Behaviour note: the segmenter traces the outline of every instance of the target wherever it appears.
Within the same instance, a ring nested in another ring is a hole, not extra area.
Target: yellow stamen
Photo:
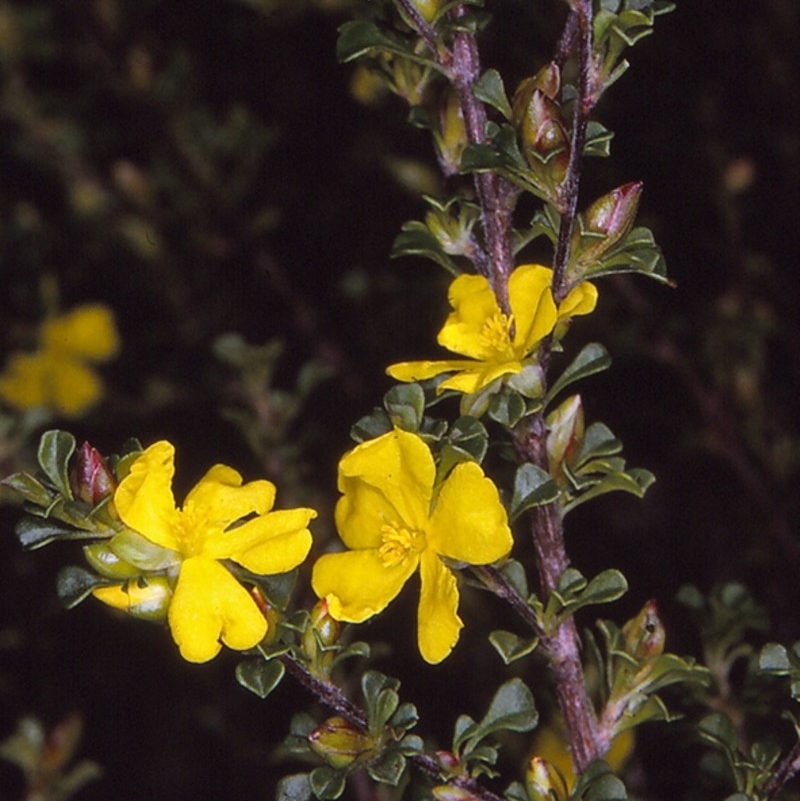
[[[410,531],[396,523],[382,525],[381,532],[382,543],[379,549],[379,555],[385,567],[395,567],[404,561],[410,553],[421,551],[425,545],[424,533],[414,530]]]
[[[482,343],[484,346],[500,354],[509,354],[511,349],[510,329],[513,323],[513,315],[508,316],[499,310],[485,320],[481,329],[480,335]]]

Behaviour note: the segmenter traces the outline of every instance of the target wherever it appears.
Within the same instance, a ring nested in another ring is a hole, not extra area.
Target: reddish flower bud
[[[560,105],[557,100],[560,90],[560,74],[557,66],[551,62],[542,69],[536,76],[523,80],[517,88],[512,101],[512,119],[525,149],[534,151],[541,159],[559,150],[568,150],[569,141],[566,132]]]
[[[566,801],[569,794],[566,780],[557,767],[538,756],[533,756],[530,761],[526,772],[525,783],[528,796],[531,801]]]
[[[335,716],[330,718],[307,736],[311,750],[333,767],[339,769],[348,767],[360,756],[372,750],[375,745],[374,739],[361,729],[356,727],[340,716]]]
[[[75,494],[79,499],[94,507],[115,491],[117,483],[115,478],[100,453],[87,442],[84,443],[77,455],[72,477]]]
[[[607,251],[625,237],[632,228],[637,213],[643,185],[641,182],[631,182],[615,189],[594,202],[586,211],[583,216],[584,230],[593,233],[602,234],[604,238],[591,248],[592,252],[600,247],[598,255]]]
[[[624,625],[622,631],[625,641],[626,651],[638,662],[644,662],[663,653],[665,640],[665,629],[660,619],[655,601],[650,599],[643,607],[638,614]]]

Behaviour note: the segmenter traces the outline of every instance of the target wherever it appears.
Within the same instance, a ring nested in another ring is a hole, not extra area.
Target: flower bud
[[[546,422],[548,430],[546,444],[550,471],[556,477],[563,475],[563,466],[570,463],[572,459],[578,451],[583,440],[585,428],[584,415],[580,395],[572,395],[565,400],[547,417]]]
[[[439,118],[439,130],[434,134],[441,164],[446,176],[459,174],[462,154],[468,142],[468,138],[462,110],[457,94],[451,89],[446,95],[441,104]]]
[[[453,752],[442,750],[437,750],[435,754],[436,759],[444,774],[448,776],[454,776],[462,774],[463,770],[460,762],[457,756]]]
[[[569,159],[569,141],[560,105],[557,100],[560,90],[560,73],[557,66],[551,62],[532,78],[525,79],[519,84],[512,101],[512,119],[529,164],[535,170],[556,156],[550,167],[552,180],[557,183],[564,179]]]
[[[282,611],[277,607],[272,604],[258,587],[254,586],[250,588],[250,594],[259,610],[267,621],[268,626],[267,633],[262,641],[262,645],[269,645],[275,640],[278,632],[278,627],[283,617]]]
[[[362,730],[354,726],[345,719],[339,716],[335,716],[330,718],[307,736],[311,750],[333,767],[339,769],[348,767],[360,756],[373,749],[375,744],[373,738]]]
[[[116,479],[99,452],[85,441],[77,454],[71,477],[75,495],[81,500],[93,507],[97,506],[102,500],[114,493],[117,484]]]
[[[135,566],[123,560],[114,552],[106,541],[101,541],[83,547],[85,558],[92,568],[103,577],[120,581],[137,577],[141,574],[141,570]]]
[[[588,258],[597,258],[618,243],[629,233],[635,220],[643,186],[642,182],[631,182],[615,189],[592,203],[583,215],[583,225],[584,231],[602,235],[602,239],[589,247],[582,255],[582,261]]]
[[[136,618],[158,622],[165,620],[172,598],[172,590],[167,579],[161,575],[135,581],[129,581],[124,584],[97,588],[92,591],[93,596],[102,602],[112,607],[126,612]]]
[[[530,761],[526,772],[525,781],[526,790],[530,801],[566,801],[569,794],[566,780],[557,767],[538,756],[533,756]]]
[[[626,652],[640,663],[661,655],[664,649],[665,637],[665,629],[659,617],[655,600],[650,600],[643,607],[638,614],[623,626],[622,631],[625,641]]]
[[[331,616],[327,599],[323,598],[315,604],[310,613],[310,619],[302,638],[303,650],[310,662],[310,668],[315,675],[327,676],[332,664],[335,654],[335,646],[339,639],[341,624]]]

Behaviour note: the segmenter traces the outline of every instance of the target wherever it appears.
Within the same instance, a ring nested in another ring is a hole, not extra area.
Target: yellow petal
[[[550,269],[538,264],[530,264],[517,267],[510,276],[508,286],[510,303],[515,323],[514,348],[522,358],[529,354],[541,340],[551,333],[556,323],[556,308],[551,289],[552,273]]]
[[[49,361],[43,353],[26,353],[18,352],[11,355],[5,368],[0,378],[0,400],[13,407],[22,410],[26,410],[44,407],[47,402],[46,398],[45,381],[46,372],[49,366]]]
[[[398,594],[408,579],[416,569],[419,557],[413,552],[409,557],[393,567],[386,567],[380,557],[377,550],[370,549],[323,555],[314,564],[312,575],[312,587],[319,598],[327,598],[331,615],[336,619],[348,622],[360,623],[382,611]]]
[[[458,639],[463,623],[457,613],[459,598],[456,580],[453,574],[430,549],[422,553],[420,562],[421,592],[418,610],[418,643],[421,655],[428,663],[435,664],[440,662],[449,655]]]
[[[497,379],[507,375],[514,375],[520,373],[524,366],[521,361],[510,361],[506,362],[471,362],[469,368],[446,379],[438,386],[437,391],[441,392],[448,389],[457,391],[467,394],[474,394],[488,386]]]
[[[99,401],[103,393],[103,383],[95,372],[77,361],[64,357],[52,356],[50,372],[46,380],[49,393],[48,405],[60,413],[70,417],[80,416]]]
[[[484,330],[485,322],[500,312],[494,293],[485,277],[473,275],[461,275],[453,281],[449,289],[449,301],[453,308],[437,338],[438,343],[452,352],[480,360],[493,359],[497,354],[496,350],[485,336]]]
[[[179,550],[179,544],[172,527],[177,515],[171,484],[174,473],[174,448],[168,441],[160,441],[147,448],[131,467],[130,473],[121,482],[114,495],[114,503],[123,522],[149,540],[164,547]]]
[[[391,365],[386,369],[386,373],[393,378],[400,381],[409,382],[425,380],[447,372],[451,372],[474,368],[476,363],[470,360],[440,360],[434,361],[401,362]]]
[[[457,465],[446,479],[438,497],[428,527],[428,546],[442,556],[476,565],[488,564],[507,555],[512,548],[513,540],[505,510],[500,501],[498,490],[492,481],[485,476],[480,466],[473,462],[466,462]]]
[[[588,314],[592,312],[596,305],[598,297],[598,292],[595,285],[588,281],[581,283],[574,287],[567,295],[558,308],[558,319],[561,320],[569,317]]]
[[[352,548],[372,548],[380,546],[381,527],[386,524],[400,524],[413,530],[423,530],[427,516],[435,473],[435,465],[429,448],[419,436],[399,430],[394,430],[375,439],[362,443],[343,457],[340,462],[338,486],[343,495],[336,507],[335,516],[336,526],[345,544]]]
[[[68,354],[90,361],[104,361],[112,357],[119,349],[119,339],[114,320],[113,312],[107,307],[101,304],[87,304],[76,308],[68,313],[47,321],[42,325],[41,336],[43,345],[46,349]]]
[[[216,561],[202,557],[192,557],[183,562],[172,602],[169,609],[169,623],[172,634],[184,659],[193,662],[206,662],[220,651],[220,639],[229,647],[236,650],[245,650],[258,644],[266,634],[268,626],[266,620],[245,588],[235,580],[231,574]]]
[[[236,521],[252,513],[263,514],[271,509],[275,499],[276,490],[274,484],[265,480],[252,481],[242,485],[242,476],[232,468],[219,464],[211,468],[188,494],[183,505],[184,511],[202,516],[210,526],[224,528]]]
[[[310,520],[317,516],[313,509],[298,508],[296,509],[275,511],[249,521],[210,540],[206,548],[206,553],[217,558],[230,558],[252,572],[263,575],[283,573],[293,569],[305,561],[312,544],[312,536],[307,527]],[[227,552],[216,554],[218,540],[220,544],[219,549]]]

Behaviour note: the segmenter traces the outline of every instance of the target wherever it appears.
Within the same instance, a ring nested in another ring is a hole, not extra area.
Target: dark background
[[[428,135],[406,125],[403,102],[389,96],[358,104],[348,88],[354,68],[335,63],[336,27],[349,17],[348,3],[255,0],[183,4],[154,0],[0,1],[0,352],[25,345],[42,314],[41,277],[56,276],[63,308],[98,299],[114,307],[125,346],[104,372],[110,392],[100,411],[64,427],[109,453],[129,437],[172,440],[178,449],[178,498],[215,460],[233,464],[247,476],[270,475],[286,498],[313,500],[322,511],[318,539],[328,537],[337,458],[349,445],[348,429],[390,386],[382,370],[391,361],[427,355],[445,313],[446,274],[431,263],[387,258],[400,224],[425,212],[418,193],[436,187],[437,174]],[[582,391],[588,419],[603,419],[624,441],[629,463],[653,469],[659,479],[643,502],[612,494],[567,518],[570,556],[587,576],[607,567],[621,568],[632,586],[626,600],[601,613],[621,622],[654,596],[667,622],[669,649],[699,656],[697,636],[673,598],[680,585],[693,582],[705,593],[723,581],[742,580],[771,615],[772,637],[790,643],[800,635],[798,497],[798,193],[800,185],[800,22],[796,0],[679,1],[676,13],[657,19],[656,34],[629,52],[632,68],[602,101],[597,116],[615,133],[611,159],[587,164],[584,202],[629,180],[645,181],[641,218],[662,245],[676,289],[638,278],[603,280],[596,314],[575,324],[570,346],[597,337],[615,357],[612,371],[588,381]],[[21,553],[12,532],[18,509],[0,506],[0,740],[27,714],[53,725],[73,710],[83,714],[86,730],[81,754],[102,764],[106,775],[77,798],[168,799],[271,798],[276,778],[299,767],[275,761],[274,748],[307,698],[288,680],[264,703],[234,684],[235,653],[198,667],[181,662],[167,632],[88,603],[66,614],[54,594],[56,572],[80,554],[66,546]],[[470,625],[451,660],[424,671],[413,643],[413,593],[365,629],[365,640],[391,633],[398,653],[375,666],[402,677],[405,697],[422,709],[421,732],[445,744],[458,710],[480,716],[504,673]],[[236,380],[210,353],[213,340],[234,330],[256,345],[279,336],[286,345],[272,387],[291,390],[302,365],[315,359],[329,370],[282,438],[302,443],[277,461],[247,446],[237,428],[220,413]],[[496,21],[481,40],[484,65],[500,68],[509,88],[547,62],[567,10],[563,1],[504,0],[487,4]],[[647,731],[641,736],[637,789],[645,797],[674,797],[672,759],[685,758],[668,734]],[[499,606],[465,596],[463,619],[515,626]],[[20,777],[7,765],[0,768],[0,800],[21,798]],[[34,441],[6,457],[3,474],[31,466]]]

